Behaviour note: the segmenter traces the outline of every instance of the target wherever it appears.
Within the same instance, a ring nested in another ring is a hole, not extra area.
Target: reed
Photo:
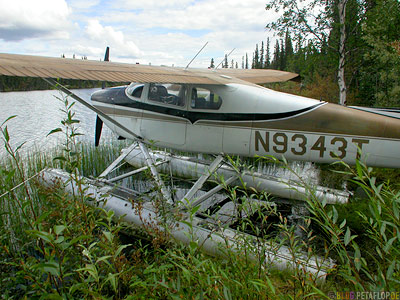
[[[79,121],[75,120],[71,103],[64,99],[66,118],[61,122],[62,126],[54,130],[53,134],[65,134],[66,143],[46,153],[30,153],[22,158],[19,154],[19,148],[11,148],[6,122],[0,126],[4,144],[9,155],[0,165],[0,293],[4,299],[30,298],[35,299],[105,299],[329,299],[328,292],[358,291],[398,291],[400,287],[400,193],[388,183],[378,183],[371,170],[360,162],[353,168],[343,165],[335,171],[343,173],[365,192],[365,205],[359,207],[354,203],[352,207],[364,226],[364,235],[369,244],[368,248],[363,247],[358,230],[350,221],[339,215],[338,211],[343,211],[342,207],[319,202],[313,196],[313,187],[307,182],[302,182],[312,195],[307,201],[310,216],[304,216],[303,237],[295,233],[297,229],[272,207],[265,209],[258,208],[256,213],[259,226],[255,226],[254,215],[244,218],[234,226],[255,235],[257,262],[251,262],[243,255],[228,251],[225,259],[219,259],[202,254],[195,239],[188,248],[170,241],[163,234],[150,228],[143,230],[131,227],[115,217],[113,213],[87,204],[89,198],[82,192],[69,196],[57,181],[52,189],[41,186],[32,177],[45,167],[65,168],[71,172],[71,179],[78,187],[81,183],[78,174],[98,176],[117,156],[125,143],[104,144],[97,148],[77,140],[78,134],[74,127]],[[264,264],[263,252],[268,243],[285,245],[293,256],[301,250],[310,258],[318,254],[336,258],[337,266],[331,270],[324,283],[307,273],[300,264],[290,271],[278,271]],[[257,195],[243,187],[226,188],[231,200],[244,207],[246,198],[268,199],[268,195]],[[268,161],[284,167],[301,181],[302,177],[286,163],[269,157]],[[250,241],[243,240],[241,253],[247,253]],[[277,234],[269,235],[269,228],[273,228]],[[268,222],[269,217],[278,222]],[[193,207],[192,214],[197,212]]]

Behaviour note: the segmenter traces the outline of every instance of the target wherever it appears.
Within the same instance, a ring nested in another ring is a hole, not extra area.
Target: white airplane
[[[238,170],[223,162],[223,153],[245,156],[268,155],[306,161],[331,162],[339,158],[354,164],[357,154],[357,146],[362,149],[371,165],[400,167],[398,147],[400,140],[400,122],[395,111],[373,113],[273,91],[257,85],[261,83],[285,81],[295,78],[296,74],[272,70],[241,70],[233,69],[209,70],[183,69],[80,60],[6,54],[0,54],[0,75],[42,78],[96,112],[99,116],[96,127],[96,143],[98,143],[103,120],[118,135],[136,141],[131,146],[123,150],[121,155],[102,172],[97,180],[85,179],[79,187],[70,180],[70,175],[62,170],[44,169],[38,178],[44,184],[51,186],[55,181],[64,182],[66,191],[72,193],[82,193],[89,198],[97,197],[97,201],[89,201],[93,205],[98,205],[137,226],[157,228],[160,232],[167,229],[170,237],[190,245],[194,239],[207,254],[225,256],[227,251],[239,250],[249,259],[259,263],[261,258],[269,266],[274,266],[280,269],[300,267],[318,278],[324,278],[334,267],[333,263],[317,257],[313,258],[301,253],[292,254],[286,246],[269,241],[260,248],[260,239],[236,228],[236,221],[259,212],[275,203],[251,197],[239,205],[226,196],[218,194],[226,184],[235,184],[238,178],[246,182],[246,187],[260,188],[276,195],[273,201],[304,200],[309,193],[308,189],[291,181],[284,182],[279,178],[257,174],[251,170]],[[138,203],[135,198],[137,192],[113,183],[149,168],[167,205],[160,209],[159,197],[140,197]],[[94,93],[90,104],[56,82],[55,78],[90,80],[114,82],[135,82],[129,85],[102,90]],[[167,168],[170,172],[174,168],[182,172],[184,163],[188,174],[196,173],[198,179],[184,195],[172,195],[159,176],[156,166]],[[193,152],[214,153],[218,155],[210,165],[187,158],[179,157],[157,152],[150,154],[144,143]],[[316,198],[327,203],[346,203],[350,193],[317,188],[311,191]],[[148,165],[112,178],[108,176],[123,159],[134,166],[135,159]],[[218,185],[208,191],[199,190],[212,173],[225,177],[224,185]],[[164,208],[173,212],[165,223]],[[194,217],[189,207],[197,207]],[[248,251],[243,252],[243,241],[247,241],[245,246]],[[293,223],[300,219],[291,218]]]
[[[297,160],[330,163],[341,159],[350,164],[354,164],[359,155],[358,149],[362,151],[364,161],[370,166],[400,168],[400,113],[395,110],[374,109],[357,107],[347,107],[271,90],[256,84],[285,81],[296,78],[297,74],[275,70],[207,69],[187,69],[92,61],[7,54],[0,54],[0,75],[93,80],[116,82],[134,82],[129,85],[101,90],[92,94],[92,104],[100,119],[96,127],[97,144],[101,128],[101,120],[121,137],[139,140],[159,146],[192,152],[233,154],[243,156],[272,155],[278,158],[284,157],[289,160]]]

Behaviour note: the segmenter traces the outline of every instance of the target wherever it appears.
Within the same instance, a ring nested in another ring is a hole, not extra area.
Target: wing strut
[[[154,162],[150,155],[146,146],[142,141],[142,138],[134,133],[114,119],[110,117],[81,98],[68,89],[51,78],[42,78],[47,82],[54,87],[63,92],[102,117],[134,137],[140,148],[142,152],[145,157],[146,163],[151,171],[152,175],[162,194],[164,198],[168,203],[172,203],[171,196],[169,192],[165,186],[154,165]]]
[[[192,59],[185,68],[185,70],[187,70],[189,66],[199,54],[206,46],[208,44],[208,40],[204,45]]]
[[[224,62],[225,58],[216,66],[218,67],[215,67],[215,70],[217,70],[220,65]],[[229,57],[236,48],[233,48],[230,52],[226,57]]]

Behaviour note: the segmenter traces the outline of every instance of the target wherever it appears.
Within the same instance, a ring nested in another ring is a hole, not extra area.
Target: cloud
[[[70,12],[69,8],[64,0],[15,0],[11,1],[7,0],[0,0],[0,39],[7,41],[19,41],[24,39],[42,37],[48,37],[59,38],[67,36],[70,24],[68,19]]]
[[[102,2],[99,0],[84,0],[86,1],[78,0],[69,0],[68,3],[71,8],[75,10],[86,10],[94,7],[100,4]]]
[[[178,8],[186,6],[196,1],[192,0],[170,0],[166,1],[154,0],[145,0],[147,1],[139,0],[116,0],[115,2],[114,0],[112,7],[119,9],[123,7],[127,10],[134,10],[153,9],[157,10],[158,9],[163,9],[167,7]]]
[[[88,38],[98,44],[102,52],[106,46],[110,46],[113,51],[115,51],[115,54],[121,57],[129,57],[134,58],[139,56],[142,53],[134,42],[130,40],[126,40],[123,32],[115,30],[112,26],[102,26],[98,20],[89,20],[88,24],[86,28],[85,32]]]
[[[221,0],[217,1],[213,0],[193,1],[182,0],[168,1],[157,1],[151,0],[142,5],[137,5],[138,1],[121,0],[115,1],[119,4],[124,3],[125,12],[121,14],[118,9],[114,10],[110,10],[103,15],[107,22],[129,22],[136,25],[140,28],[165,28],[187,30],[201,30],[205,29],[214,31],[222,29],[243,31],[258,28],[258,30],[262,29],[267,18],[264,1],[255,0]]]
[[[195,1],[183,0],[161,1],[150,0],[142,4],[135,0],[115,0],[110,8],[104,11],[100,18],[102,22],[123,28],[124,34],[135,38],[135,42],[145,55],[140,60],[160,64],[166,64],[185,65],[207,40],[209,44],[193,64],[199,66],[209,65],[211,57],[215,59],[223,58],[224,54],[237,47],[232,56],[241,63],[241,57],[248,51],[250,56],[256,45],[268,35],[264,28],[269,18],[274,17],[265,10],[265,2],[258,0],[209,0]],[[169,53],[161,57],[160,53]],[[123,11],[119,7],[124,7]]]
[[[42,55],[59,56],[64,53],[70,57],[75,53],[77,57],[84,56],[97,60],[104,57],[105,46],[111,46],[111,59],[115,61],[148,63],[181,66],[185,66],[208,40],[208,45],[192,64],[193,67],[207,67],[212,57],[217,62],[223,59],[224,55],[234,48],[237,48],[230,57],[241,63],[242,56],[248,51],[250,61],[256,43],[261,43],[270,33],[265,31],[265,26],[270,19],[275,17],[273,13],[265,11],[265,1],[255,0],[171,0],[166,1],[152,0],[115,0],[111,1],[99,0],[39,0],[33,1],[11,0],[0,0],[0,45],[4,52],[31,53],[33,49]],[[60,41],[59,37],[67,34],[71,36]]]

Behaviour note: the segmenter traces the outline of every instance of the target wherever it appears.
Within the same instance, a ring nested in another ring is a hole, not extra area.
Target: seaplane
[[[330,163],[340,159],[350,164],[354,164],[361,149],[366,165],[373,166],[395,168],[400,168],[400,153],[399,149],[400,135],[400,112],[395,110],[376,109],[357,107],[346,107],[321,101],[274,91],[259,85],[274,82],[281,82],[294,79],[299,75],[293,73],[275,70],[239,69],[187,69],[93,61],[41,57],[7,54],[0,54],[0,75],[15,76],[93,80],[112,82],[134,82],[127,86],[110,88],[95,92],[91,98],[91,107],[98,115],[96,145],[100,134],[102,121],[121,137],[157,146],[191,152],[238,155],[252,157],[270,155],[290,160],[311,161],[321,163]]]
[[[393,109],[377,109],[358,107],[346,107],[322,101],[284,93],[265,88],[261,84],[294,80],[299,77],[295,73],[264,69],[198,69],[118,63],[108,61],[108,49],[104,61],[95,61],[10,54],[0,54],[0,75],[10,76],[39,77],[97,113],[95,144],[99,143],[103,123],[119,136],[134,142],[98,177],[103,184],[109,184],[146,169],[150,169],[164,202],[173,207],[186,211],[191,207],[199,207],[198,215],[217,203],[215,195],[223,189],[222,184],[198,195],[205,182],[214,174],[222,175],[226,184],[236,183],[240,176],[249,187],[270,192],[282,198],[300,200],[307,196],[307,190],[300,184],[290,183],[248,170],[239,170],[223,160],[228,154],[242,157],[269,156],[290,160],[329,163],[341,160],[351,165],[361,159],[369,166],[400,168],[400,113]],[[114,211],[136,225],[143,226],[160,217],[151,200],[140,216],[134,213],[135,205],[114,192],[119,187],[111,186],[104,192],[104,185],[98,190],[98,181],[94,182],[89,180],[87,193],[108,195],[105,207]],[[82,99],[56,81],[57,78],[115,82],[132,82],[127,85],[99,90],[92,94],[90,102]],[[178,201],[173,198],[161,179],[159,171],[168,172],[172,169],[189,177],[196,177],[197,181]],[[208,252],[215,254],[220,236],[199,225],[206,221],[218,223],[202,216],[195,222],[197,238]],[[323,201],[329,203],[346,202],[350,194],[346,192],[318,187],[312,192]],[[204,153],[216,156],[213,162],[206,163],[200,159],[178,156],[160,151],[148,151],[148,145],[194,153]],[[140,169],[110,179],[105,178],[124,160]],[[291,261],[286,250],[277,254],[267,250],[269,260],[281,266]],[[174,228],[171,233],[175,238],[188,243],[185,233],[189,231],[187,224],[176,220],[180,228]],[[49,183],[56,177],[68,182],[68,176],[60,170],[47,171],[44,175]],[[219,212],[219,221],[223,214],[233,216],[235,204],[226,203]],[[317,261],[312,264],[299,256],[296,262],[304,264],[312,272],[320,272]],[[232,244],[237,233],[225,227],[224,231]],[[71,191],[77,187],[70,186]]]

